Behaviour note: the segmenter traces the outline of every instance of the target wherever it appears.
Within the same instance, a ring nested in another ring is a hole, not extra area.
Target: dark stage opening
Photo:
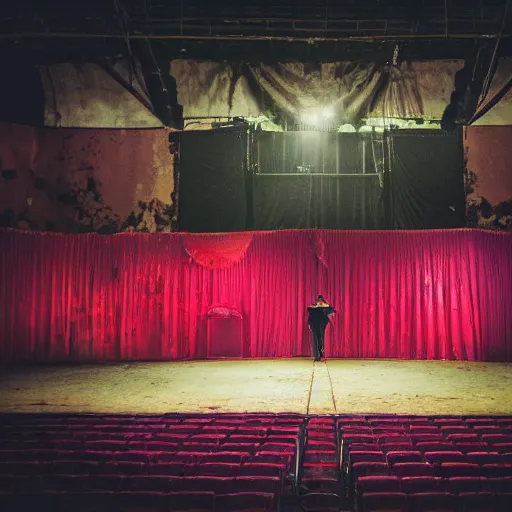
[[[264,132],[243,127],[183,133],[181,150],[180,227],[185,232],[230,232],[256,229],[261,230],[320,228],[327,229],[433,229],[462,227],[464,223],[463,152],[460,132],[450,133],[431,130],[352,133],[339,133],[315,131]]]

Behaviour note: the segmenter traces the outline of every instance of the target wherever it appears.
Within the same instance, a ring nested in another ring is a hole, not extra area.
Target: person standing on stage
[[[335,313],[335,309],[328,304],[322,295],[318,295],[316,302],[307,308],[309,316],[308,322],[309,328],[313,335],[314,341],[314,349],[315,361],[318,361],[324,357],[324,337],[326,328],[330,321],[329,316]]]

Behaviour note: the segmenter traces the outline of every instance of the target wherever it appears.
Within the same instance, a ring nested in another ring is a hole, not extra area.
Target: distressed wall
[[[93,63],[75,64],[64,63],[38,67],[44,91],[45,101],[45,126],[60,127],[107,128],[155,128],[163,126],[162,122],[151,112],[130,92],[98,65]],[[112,72],[136,91],[146,104],[150,103],[145,83],[137,63],[134,69],[130,69],[124,59],[112,64]]]
[[[0,122],[0,225],[5,226],[73,232],[113,232],[129,230],[152,231],[170,231],[175,217],[172,198],[174,189],[173,158],[169,151],[169,131],[165,129],[143,130],[101,130],[34,128]]]
[[[512,230],[512,144],[512,126],[472,126],[465,128],[464,141],[465,139],[466,173],[467,222],[469,227],[476,227],[503,230]]]

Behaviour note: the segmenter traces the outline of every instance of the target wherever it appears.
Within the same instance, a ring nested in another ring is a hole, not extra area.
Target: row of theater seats
[[[70,492],[56,493],[48,492],[37,494],[0,494],[0,510],[7,512],[13,511],[20,512],[30,511],[39,512],[172,512],[208,512],[212,511],[223,512],[233,512],[246,511],[263,512],[276,510],[280,508],[278,500],[274,494],[237,492],[232,494],[222,494],[211,492],[177,492],[167,493],[147,492],[129,493],[105,491],[103,492],[90,492],[78,493]]]
[[[412,511],[443,510],[471,511],[475,510],[512,510],[511,494],[512,490],[512,417],[492,418],[473,417],[469,418],[437,417],[380,417],[358,418],[338,418],[338,430],[340,442],[340,456],[344,479],[346,496],[349,503],[357,509],[366,512],[384,510],[408,510]]]
[[[144,512],[167,510],[226,511],[271,510],[319,512],[355,509],[359,512],[396,511],[512,511],[509,498],[512,487],[512,418],[482,418],[349,416],[307,417],[296,415],[225,415],[103,416],[89,415],[0,415],[0,510],[98,510]],[[299,488],[294,486],[298,470]]]
[[[0,510],[129,510],[134,512],[170,510],[249,510],[262,511],[279,509],[279,496],[290,492],[289,472],[293,470],[300,430],[305,420],[300,416],[287,415],[135,416],[5,415],[0,417]]]

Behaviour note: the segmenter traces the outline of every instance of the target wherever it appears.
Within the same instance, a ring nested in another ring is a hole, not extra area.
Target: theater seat
[[[336,494],[320,493],[310,493],[301,497],[302,510],[309,512],[338,512],[341,510],[342,502],[340,496]]]
[[[437,475],[446,478],[461,476],[473,476],[477,477],[482,476],[482,471],[480,467],[476,464],[467,463],[459,462],[451,462],[447,463],[443,463],[436,468]]]
[[[476,493],[484,490],[484,479],[477,477],[453,477],[446,479],[448,492],[453,494],[457,494],[471,492]]]
[[[280,476],[288,469],[288,464],[284,463],[275,463],[253,462],[247,462],[241,466],[239,472],[240,476],[247,476],[251,475],[258,476]]]
[[[445,491],[445,480],[439,477],[431,476],[414,476],[412,477],[403,477],[400,481],[402,491],[408,493],[414,493],[437,492]]]
[[[495,512],[500,509],[500,500],[498,495],[488,492],[466,492],[459,494],[457,501],[460,512]],[[505,512],[506,509],[501,509]]]
[[[393,451],[387,452],[386,457],[386,461],[390,464],[412,462],[423,462],[423,456],[421,452],[417,451],[409,450],[411,451]]]
[[[199,512],[200,511],[208,511],[215,510],[215,502],[216,498],[214,493],[210,492],[174,492],[169,495],[170,510],[175,511],[187,511],[191,510]]]
[[[512,464],[486,464],[482,466],[483,473],[484,471],[484,476],[491,477],[501,477],[512,476]]]
[[[400,491],[400,481],[397,476],[385,475],[377,475],[373,476],[364,476],[357,479],[356,487],[357,494],[381,492],[396,492]]]
[[[254,493],[241,492],[237,493],[234,493],[215,496],[215,510],[229,512],[245,511],[248,510],[257,512],[261,511],[261,512],[274,510],[274,494],[264,493]]]
[[[408,501],[409,509],[416,512],[428,512],[432,511],[441,512],[441,511],[452,512],[456,507],[456,498],[455,496],[445,492],[431,492],[429,493],[417,493],[408,495]]]
[[[241,476],[236,478],[234,484],[234,488],[240,491],[249,492],[274,493],[280,492],[282,482],[279,477],[259,476]]]
[[[456,451],[431,451],[425,452],[424,456],[426,461],[432,464],[439,464],[451,462],[462,462],[466,461],[466,457],[462,452]]]
[[[397,463],[392,466],[392,473],[400,477],[427,476],[435,476],[435,468],[431,464],[418,462],[418,463],[410,462],[412,463]]]
[[[349,459],[349,464],[353,464],[357,462],[386,462],[386,457],[383,452],[379,451],[360,451],[350,450],[348,455]]]
[[[483,490],[494,493],[505,493],[512,489],[512,475],[507,477],[487,478],[482,479],[483,486]]]
[[[387,463],[383,462],[358,462],[353,464],[350,470],[354,477],[354,478],[358,478],[362,476],[379,475],[386,475],[390,474],[390,467]]]
[[[384,511],[388,512],[392,511],[401,512],[407,510],[407,496],[405,493],[397,492],[390,492],[386,493],[364,493],[361,497],[361,506],[362,512],[375,512]]]

